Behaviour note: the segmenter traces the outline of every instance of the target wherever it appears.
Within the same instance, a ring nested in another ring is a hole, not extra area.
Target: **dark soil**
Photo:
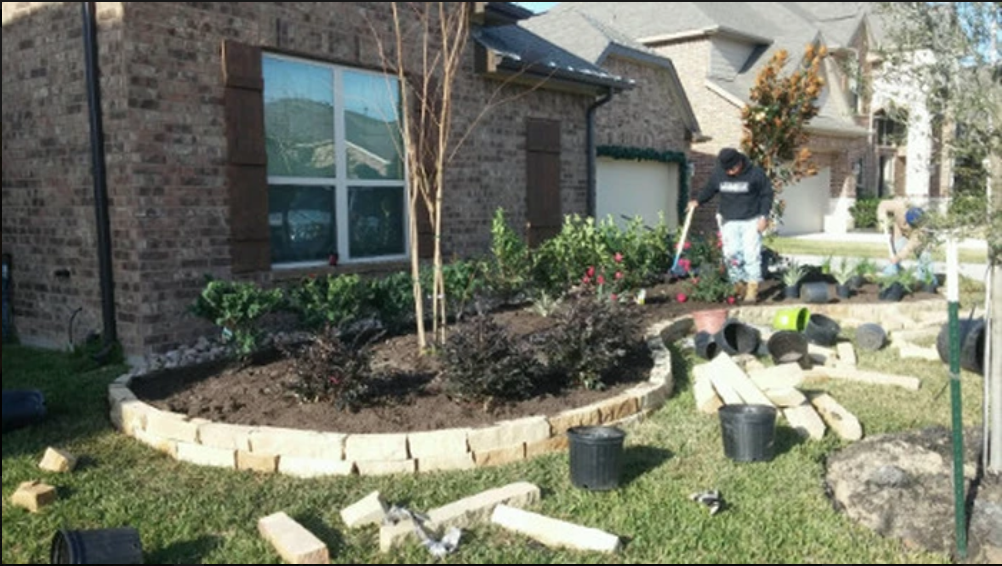
[[[377,398],[355,411],[338,410],[328,403],[302,404],[290,392],[287,385],[293,377],[290,360],[278,355],[265,356],[250,364],[219,363],[158,372],[134,381],[131,388],[139,398],[161,409],[224,423],[350,433],[387,433],[485,426],[498,421],[538,415],[552,415],[614,396],[647,379],[652,365],[642,338],[643,331],[651,324],[671,319],[709,306],[698,302],[679,303],[674,298],[682,290],[679,282],[668,282],[648,289],[646,305],[628,307],[638,321],[634,352],[606,381],[607,387],[600,391],[579,389],[539,395],[529,400],[488,407],[455,400],[444,393],[437,379],[439,364],[433,356],[419,356],[416,336],[412,334],[386,338],[373,345],[373,367],[377,369]],[[490,314],[514,337],[524,341],[551,327],[555,322],[528,309],[504,309]],[[783,298],[782,283],[768,280],[761,288],[759,304],[794,302]],[[851,299],[832,299],[840,302],[861,303],[878,303],[877,286],[865,285]],[[905,297],[904,302],[929,299],[932,294],[919,292]],[[450,332],[463,332],[461,324],[450,327]]]

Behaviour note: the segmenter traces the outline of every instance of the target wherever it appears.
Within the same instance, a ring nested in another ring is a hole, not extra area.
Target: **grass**
[[[464,533],[459,552],[443,563],[593,564],[614,563],[793,563],[816,564],[845,563],[950,564],[949,557],[912,550],[877,535],[834,510],[824,490],[824,460],[844,444],[832,435],[820,442],[804,441],[782,424],[777,429],[777,455],[770,463],[738,464],[723,455],[719,420],[696,412],[688,375],[694,361],[690,355],[674,350],[678,387],[666,406],[644,422],[627,427],[621,488],[611,492],[587,492],[571,485],[566,452],[511,466],[465,472],[379,478],[358,477],[306,480],[203,468],[176,462],[114,431],[107,420],[106,385],[124,370],[119,367],[79,374],[67,356],[12,346],[3,360],[3,389],[38,388],[45,393],[50,416],[40,425],[4,434],[2,446],[2,563],[48,563],[49,542],[59,529],[94,529],[131,526],[139,530],[147,563],[281,563],[279,556],[256,534],[257,519],[283,510],[328,543],[333,563],[436,563],[428,552],[416,544],[389,554],[378,553],[378,529],[345,530],[338,511],[378,489],[388,502],[423,511],[481,491],[517,481],[530,481],[543,488],[543,500],[536,510],[547,515],[617,534],[626,540],[624,553],[615,557],[550,549],[487,525]],[[890,351],[861,355],[861,365],[920,376],[925,383],[919,393],[843,383],[819,384],[861,419],[869,435],[950,424],[949,396],[940,394],[948,383],[946,368],[936,364],[896,360]],[[10,506],[9,497],[21,482],[40,479],[58,488],[59,501],[36,515]],[[71,475],[44,474],[36,467],[46,447],[61,447],[82,458],[81,466]],[[715,517],[688,498],[690,493],[719,488],[729,507]],[[963,389],[966,424],[981,422],[981,389],[973,377]]]
[[[777,237],[770,240],[768,246],[778,253],[785,255],[800,255],[868,258],[873,259],[886,259],[889,255],[885,244],[872,243],[819,241],[785,237]],[[987,263],[987,252],[983,250],[974,250],[962,247],[959,251],[959,259],[960,263],[983,264]],[[945,252],[941,249],[937,249],[932,253],[934,261],[945,261]]]

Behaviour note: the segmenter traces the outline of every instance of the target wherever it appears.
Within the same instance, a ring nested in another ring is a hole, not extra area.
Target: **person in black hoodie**
[[[688,203],[688,209],[692,210],[711,201],[719,193],[718,215],[721,221],[721,236],[725,261],[729,279],[745,302],[752,303],[757,301],[759,284],[762,280],[761,259],[763,234],[767,228],[773,204],[773,190],[771,182],[762,168],[751,163],[747,156],[733,148],[724,148],[718,154],[716,167],[710,178],[698,195]]]

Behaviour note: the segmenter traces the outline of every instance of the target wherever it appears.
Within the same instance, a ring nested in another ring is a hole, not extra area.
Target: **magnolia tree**
[[[821,63],[827,55],[825,48],[808,45],[792,73],[783,74],[791,58],[786,50],[777,51],[768,63],[759,73],[750,94],[750,102],[742,111],[744,130],[741,147],[752,161],[760,165],[771,180],[776,195],[773,214],[774,222],[782,217],[785,202],[781,197],[783,188],[805,177],[816,175],[818,170],[811,160],[812,155],[807,146],[809,138],[806,128],[808,122],[818,114],[817,101],[825,85],[821,72]]]
[[[954,188],[974,194],[956,195],[946,213],[931,215],[930,220],[936,232],[987,240],[989,251],[988,302],[990,335],[986,341],[990,355],[986,380],[986,437],[989,441],[986,453],[987,469],[1002,474],[1002,324],[997,320],[1002,309],[1002,168],[1002,77],[999,33],[1002,28],[1002,3],[996,2],[880,2],[877,16],[886,32],[885,44],[881,49],[885,62],[885,79],[918,86],[928,110],[937,123],[955,125],[952,135],[943,136],[946,147],[962,174],[955,177]],[[981,206],[958,206],[959,202],[980,202]]]

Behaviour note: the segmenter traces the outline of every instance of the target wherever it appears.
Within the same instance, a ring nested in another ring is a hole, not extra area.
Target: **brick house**
[[[941,180],[946,178],[929,159],[932,134],[919,127],[910,133],[907,144],[893,144],[882,133],[896,127],[885,110],[893,96],[879,95],[888,91],[880,85],[874,42],[880,41],[880,26],[872,16],[873,3],[617,3],[562,2],[544,16],[557,21],[584,15],[616,30],[673,61],[706,139],[693,144],[694,188],[700,187],[710,173],[714,156],[723,147],[739,145],[742,133],[741,112],[758,73],[777,50],[785,49],[794,57],[800,56],[808,44],[827,47],[830,54],[824,69],[827,88],[819,101],[820,113],[809,125],[810,143],[820,174],[783,190],[788,210],[798,211],[785,217],[779,233],[843,232],[852,227],[849,209],[859,192],[870,195],[906,194],[920,198],[945,194]],[[713,225],[712,209],[702,209],[698,222],[705,228]],[[923,139],[913,139],[920,128]]]
[[[377,52],[375,37],[392,44],[390,2],[327,3],[99,3],[3,2],[3,252],[13,258],[15,322],[23,343],[61,348],[90,330],[116,335],[129,356],[138,357],[188,342],[207,329],[187,312],[207,276],[251,279],[268,285],[310,274],[395,271],[408,266],[404,166],[392,147],[400,92]],[[676,113],[658,123],[640,119],[657,98],[659,112],[678,112],[654,91],[644,100],[631,76],[590,63],[542,39],[517,23],[532,14],[509,3],[474,3],[474,24],[456,88],[454,126],[469,135],[447,169],[443,250],[450,256],[469,256],[487,251],[491,215],[501,206],[530,239],[544,238],[558,229],[564,214],[591,214],[596,204],[593,147],[600,138],[683,151],[696,126]]]

